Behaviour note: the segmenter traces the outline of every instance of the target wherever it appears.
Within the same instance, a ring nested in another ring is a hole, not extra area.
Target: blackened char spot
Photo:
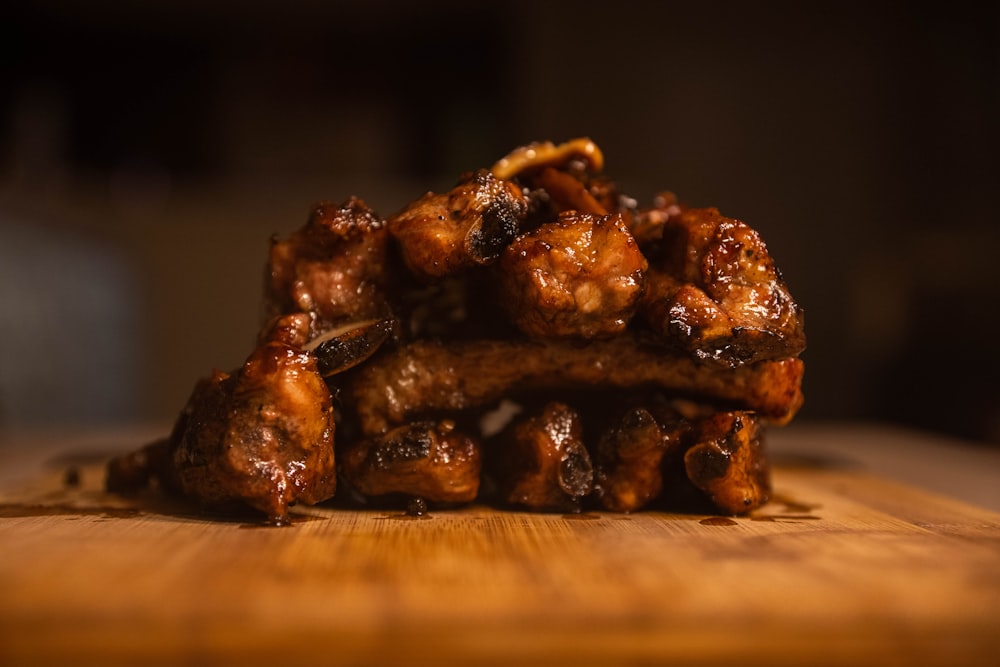
[[[314,351],[321,375],[328,377],[344,371],[360,363],[370,357],[386,340],[390,335],[393,323],[391,319],[384,319],[368,326],[352,332],[325,341],[319,344]]]
[[[517,234],[519,229],[519,219],[518,214],[520,207],[505,197],[493,202],[483,211],[481,227],[472,230],[469,239],[469,245],[470,253],[477,262],[488,262],[496,259],[511,242]]]
[[[378,444],[373,451],[376,468],[387,469],[392,462],[418,460],[429,456],[433,442],[430,431],[433,426],[428,423],[416,423],[398,431]]]
[[[713,480],[724,476],[730,464],[730,458],[728,454],[717,447],[709,446],[700,446],[689,451],[688,464],[688,473],[691,481],[697,485],[705,484]]]

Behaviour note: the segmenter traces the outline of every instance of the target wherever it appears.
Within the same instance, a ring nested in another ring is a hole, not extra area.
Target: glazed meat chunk
[[[725,512],[735,514],[745,513],[767,502],[770,494],[770,470],[763,441],[764,435],[759,418],[749,411],[720,412],[696,421],[687,437],[690,444],[684,455],[684,466],[688,479],[699,489],[704,492],[716,507]]]
[[[345,322],[384,318],[389,312],[385,291],[388,279],[387,254],[388,233],[385,223],[359,198],[351,198],[341,204],[322,202],[314,207],[306,224],[284,240],[272,239],[267,263],[264,300],[266,316],[271,317],[298,312],[309,313],[313,318],[311,338],[334,326]]]
[[[791,297],[760,236],[743,222],[722,216],[715,208],[685,210],[665,220],[663,227],[663,256],[649,269],[642,311],[653,329],[682,349],[700,359],[730,366],[798,355],[805,347],[803,313]]]
[[[512,182],[497,178],[489,170],[480,170],[461,180],[450,192],[439,194],[430,192],[413,202],[389,220],[389,230],[399,246],[405,264],[413,274],[424,280],[431,280],[457,273],[467,268],[492,263],[516,235],[527,212],[527,206],[520,188]]]
[[[312,504],[331,498],[336,490],[334,440],[335,424],[331,393],[317,369],[316,359],[293,344],[305,337],[310,318],[293,315],[286,326],[274,327],[274,337],[258,346],[240,368],[230,373],[217,371],[197,383],[168,440],[149,446],[143,454],[109,462],[109,487],[118,491],[143,485],[150,478],[158,478],[164,486],[208,506],[225,506],[238,501],[264,512],[274,523],[286,522],[288,507],[297,502]],[[149,466],[148,474],[142,474],[141,466]]]
[[[647,262],[618,214],[603,216],[566,212],[557,219],[517,238],[504,252],[499,265],[499,286],[502,304],[517,327],[530,336],[542,338],[580,337],[585,338],[607,337],[624,331],[638,306],[643,290]]]
[[[453,422],[447,421],[438,422],[418,421],[394,429],[384,434],[358,441],[343,449],[339,455],[345,480],[364,495],[372,497],[400,494],[443,504],[470,502],[476,498],[480,485],[481,456],[480,445],[476,440],[456,430]]]
[[[581,499],[591,492],[593,485],[593,467],[587,450],[582,442],[582,427],[579,415],[565,404],[553,402],[545,406],[541,415],[514,423],[488,450],[489,471],[496,481],[501,501],[507,504],[538,511],[579,511]]]
[[[618,424],[603,434],[598,443],[595,461],[597,472],[596,495],[602,507],[610,511],[630,512],[640,509],[659,496],[663,487],[662,462],[670,447],[679,444],[679,439],[674,434],[665,432],[649,410],[639,407],[628,410]]]

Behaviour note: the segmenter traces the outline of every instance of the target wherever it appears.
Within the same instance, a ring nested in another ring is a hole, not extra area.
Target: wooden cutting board
[[[327,507],[299,508],[291,528],[262,528],[245,517],[221,521],[193,513],[154,495],[129,501],[102,493],[102,455],[60,459],[0,489],[0,665],[175,665],[180,664],[405,665],[661,665],[996,665],[1000,656],[1000,514],[824,460],[779,458],[775,473],[776,499],[749,517],[735,518],[644,512],[633,514],[538,515],[473,507],[412,518],[395,511],[349,511]]]

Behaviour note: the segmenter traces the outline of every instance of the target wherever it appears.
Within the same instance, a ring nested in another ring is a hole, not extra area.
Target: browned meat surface
[[[639,407],[629,410],[618,424],[604,434],[598,442],[595,459],[597,481],[595,491],[601,506],[607,510],[619,512],[630,512],[640,509],[659,496],[663,487],[662,461],[669,449],[680,445],[677,431],[665,431],[647,409]]]
[[[353,443],[338,453],[344,477],[357,491],[367,496],[381,496],[399,494],[421,498],[427,501],[445,504],[470,502],[476,498],[480,485],[481,457],[480,445],[476,440],[457,431],[451,421],[438,422],[417,422],[398,427],[389,432]]]
[[[556,221],[542,226],[517,238],[504,252],[499,265],[499,278],[501,301],[510,318],[526,334],[543,339],[577,336],[585,338],[607,337],[624,331],[638,306],[644,285],[643,273],[647,267],[646,261],[619,215],[598,216],[565,212]]]
[[[698,358],[731,366],[800,354],[805,346],[803,313],[791,297],[759,235],[743,222],[722,216],[715,208],[685,210],[664,221],[663,240],[664,253],[660,261],[651,263],[643,305],[644,314],[652,328],[684,350]]]
[[[540,142],[519,147],[487,169],[467,172],[450,191],[422,195],[386,221],[359,199],[315,205],[305,225],[283,240],[272,238],[267,258],[263,325],[255,349],[241,368],[200,380],[168,437],[109,463],[107,488],[127,493],[157,480],[164,488],[212,506],[243,503],[282,523],[292,503],[319,503],[335,493],[338,476],[352,493],[396,501],[409,498],[416,513],[429,502],[443,506],[491,497],[506,505],[541,511],[576,511],[588,506],[629,513],[654,503],[728,513],[744,513],[766,502],[770,484],[763,439],[764,427],[790,421],[802,404],[804,320],[757,232],[712,208],[689,208],[667,191],[643,209],[604,173],[604,156],[594,142],[582,137],[559,144]],[[528,411],[509,425],[510,411]],[[481,474],[490,483],[480,492]]]
[[[613,388],[654,386],[681,394],[730,403],[758,411],[766,418],[780,423],[789,420],[801,405],[802,360],[794,358],[760,362],[732,369],[699,363],[686,356],[669,353],[658,346],[646,345],[628,334],[581,344],[574,341],[460,341],[447,344],[424,340],[412,342],[359,367],[352,388],[357,414],[365,433],[379,434],[418,415],[457,411],[489,404],[516,390],[581,386]]]
[[[582,440],[582,427],[579,415],[563,403],[553,402],[548,404],[538,416],[517,422],[508,428],[488,450],[489,471],[495,481],[500,499],[505,504],[538,511],[579,511],[582,499],[591,493],[593,486],[593,468],[589,454]]]
[[[275,328],[276,338],[258,346],[239,369],[230,374],[219,371],[198,382],[168,441],[169,456],[159,457],[159,449],[146,453],[151,476],[159,477],[166,485],[208,506],[227,505],[237,500],[263,512],[274,522],[286,521],[288,506],[297,502],[316,503],[332,497],[337,487],[334,454],[334,414],[331,394],[318,371],[315,358],[286,341],[302,337],[305,333],[293,326]],[[143,481],[136,474],[136,461],[127,459],[112,461],[108,471],[125,486]],[[308,318],[292,318],[307,327]]]
[[[468,268],[493,262],[516,235],[527,212],[527,204],[519,187],[512,182],[499,179],[487,170],[480,170],[460,181],[450,192],[441,194],[429,193],[413,202],[389,220],[389,230],[399,246],[405,263],[412,273],[423,279],[436,279]]]
[[[684,465],[687,476],[693,484],[704,492],[715,506],[724,512],[735,514],[748,512],[767,502],[771,491],[769,465],[764,447],[762,425],[754,413],[737,412],[720,412],[695,422],[688,440],[693,443],[684,454]]]
[[[599,442],[596,456],[597,478],[596,497],[604,508],[614,511],[634,511],[663,496],[670,507],[738,514],[746,513],[767,502],[770,491],[770,474],[763,442],[763,425],[757,413],[742,411],[716,411],[705,405],[691,405],[688,411],[661,406],[652,411],[637,407],[627,413],[620,424],[605,434]]]
[[[384,318],[389,312],[386,296],[388,277],[387,255],[388,233],[385,223],[361,199],[351,198],[339,205],[324,201],[314,207],[306,224],[285,240],[272,239],[265,278],[265,313],[269,317],[298,312],[308,313],[314,317],[310,338],[333,326],[346,322]]]

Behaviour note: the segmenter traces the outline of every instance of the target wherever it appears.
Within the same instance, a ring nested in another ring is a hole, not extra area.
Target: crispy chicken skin
[[[478,493],[482,463],[480,445],[475,439],[458,431],[451,421],[434,422],[422,421],[398,427],[384,434],[360,440],[344,448],[339,454],[343,477],[354,489],[367,496],[379,496],[401,494],[443,504],[466,503],[475,499]]]
[[[582,499],[591,493],[593,486],[593,468],[588,451],[584,445],[580,416],[564,403],[550,402],[538,416],[515,422],[488,449],[489,473],[496,483],[500,500],[505,504],[537,511],[553,511],[574,512],[580,510]]]
[[[608,340],[593,340],[582,346],[575,341],[499,341],[489,340],[457,341],[446,344],[422,339],[402,346],[358,368],[351,387],[355,409],[364,432],[377,435],[418,415],[457,411],[490,404],[510,392],[527,389],[585,386],[605,389],[650,386],[705,399],[731,403],[759,411],[767,419],[781,423],[791,419],[802,403],[801,385],[802,361],[796,358],[766,361],[730,369],[701,363],[623,334]]]
[[[681,349],[701,360],[731,366],[798,355],[805,347],[803,313],[791,297],[760,236],[743,222],[722,216],[715,208],[686,209],[663,222],[663,256],[651,264],[642,306],[643,314],[652,328]]]
[[[606,337],[623,332],[637,309],[643,290],[647,262],[619,215],[599,216],[569,212],[560,215],[557,220],[518,237],[504,252],[500,261],[498,275],[501,301],[506,312],[519,329],[528,335],[539,338],[581,337],[586,338]]]
[[[492,263],[517,234],[527,212],[527,204],[519,187],[512,182],[499,179],[487,170],[480,170],[464,178],[451,190],[443,194],[428,193],[413,202],[389,220],[389,230],[399,247],[404,261],[409,270],[420,279],[428,281],[456,273],[471,267]]]
[[[289,506],[297,502],[312,504],[331,498],[337,489],[334,450],[335,427],[331,393],[318,371],[315,358],[288,342],[303,338],[302,326],[308,326],[308,318],[296,317],[286,326],[275,326],[275,338],[259,345],[240,368],[231,373],[217,371],[197,383],[166,444],[159,443],[145,453],[145,462],[127,458],[109,463],[109,485],[120,490],[139,486],[151,477],[159,478],[164,486],[210,507],[242,502],[265,513],[275,523],[287,521]],[[152,468],[144,480],[136,463],[148,465]]]
[[[310,338],[337,324],[385,317],[389,311],[386,296],[388,231],[385,222],[360,199],[353,197],[338,205],[326,201],[314,206],[306,224],[283,240],[272,238],[266,270],[264,295],[265,313],[268,318],[298,312],[308,313],[314,318]]]

